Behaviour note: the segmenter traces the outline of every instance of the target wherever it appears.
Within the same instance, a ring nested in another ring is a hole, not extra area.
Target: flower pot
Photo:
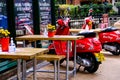
[[[8,52],[9,48],[9,37],[5,38],[1,38],[1,46],[2,52]]]
[[[48,37],[53,37],[55,35],[55,31],[48,31]]]

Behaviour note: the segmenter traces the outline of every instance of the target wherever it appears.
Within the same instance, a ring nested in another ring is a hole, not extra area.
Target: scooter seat
[[[109,27],[105,29],[100,32],[109,32],[118,30],[118,29],[113,27]]]
[[[94,32],[80,32],[82,33],[78,33],[77,36],[81,35],[85,37],[85,38],[88,37],[96,37],[96,33]]]

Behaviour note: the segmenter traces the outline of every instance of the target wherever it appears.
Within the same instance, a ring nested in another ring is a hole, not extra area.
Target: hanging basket
[[[0,42],[1,40],[1,46],[2,52],[8,52],[9,48],[9,37],[5,37],[7,38],[1,38]]]

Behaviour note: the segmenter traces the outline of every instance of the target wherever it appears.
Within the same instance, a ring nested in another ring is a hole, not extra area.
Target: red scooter
[[[101,42],[103,49],[105,49],[105,50],[110,52],[114,55],[119,55],[120,53],[120,32],[118,31],[119,30],[113,27],[109,27],[107,28],[106,28],[99,33],[98,32],[100,42]]]
[[[108,27],[103,29],[102,30],[102,31],[98,33],[99,41],[101,42],[103,50],[104,48],[105,50],[110,52],[114,55],[119,55],[120,53],[120,33],[117,28],[113,27]],[[90,20],[86,20],[87,24],[89,21]],[[91,19],[91,21],[92,21],[92,20]]]
[[[86,37],[83,39],[77,40],[76,43],[76,60],[77,64],[79,64],[80,65],[78,69],[78,71],[80,67],[83,66],[84,68],[85,71],[86,69],[89,73],[93,73],[96,72],[99,67],[99,65],[104,59],[103,53],[102,55],[100,52],[102,49],[102,48],[101,44],[97,38],[94,37],[96,37],[96,33],[92,32],[83,32],[81,33],[76,34],[79,35],[77,36],[82,35]],[[66,55],[67,46],[66,48],[66,46],[67,42],[63,41],[53,41],[53,42],[49,47],[49,53],[53,53],[59,55]],[[57,30],[56,31],[56,35],[70,35],[69,28],[70,27],[65,25],[63,20],[61,19],[60,18],[57,22],[59,26]],[[74,50],[74,46],[73,43],[75,42],[71,42],[72,46],[71,44],[72,49],[69,54],[70,60],[75,60],[72,58],[74,58],[73,54]],[[59,62],[61,63],[66,59],[64,59]]]

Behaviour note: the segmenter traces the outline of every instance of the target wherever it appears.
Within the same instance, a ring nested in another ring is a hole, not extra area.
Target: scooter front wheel
[[[79,65],[85,67],[84,69],[90,73],[93,73],[97,71],[99,67],[99,63],[96,59],[94,55],[95,54],[89,53],[76,53],[80,55],[77,55],[77,59],[76,60]],[[85,64],[84,62],[85,60]],[[86,64],[87,62],[87,66]]]
[[[93,73],[97,71],[99,67],[99,61],[98,63],[94,55],[95,54],[90,53],[92,54],[89,53],[85,55],[87,56],[86,57],[89,61],[90,59],[91,65],[90,67],[85,67],[85,71],[86,69],[89,73]]]

